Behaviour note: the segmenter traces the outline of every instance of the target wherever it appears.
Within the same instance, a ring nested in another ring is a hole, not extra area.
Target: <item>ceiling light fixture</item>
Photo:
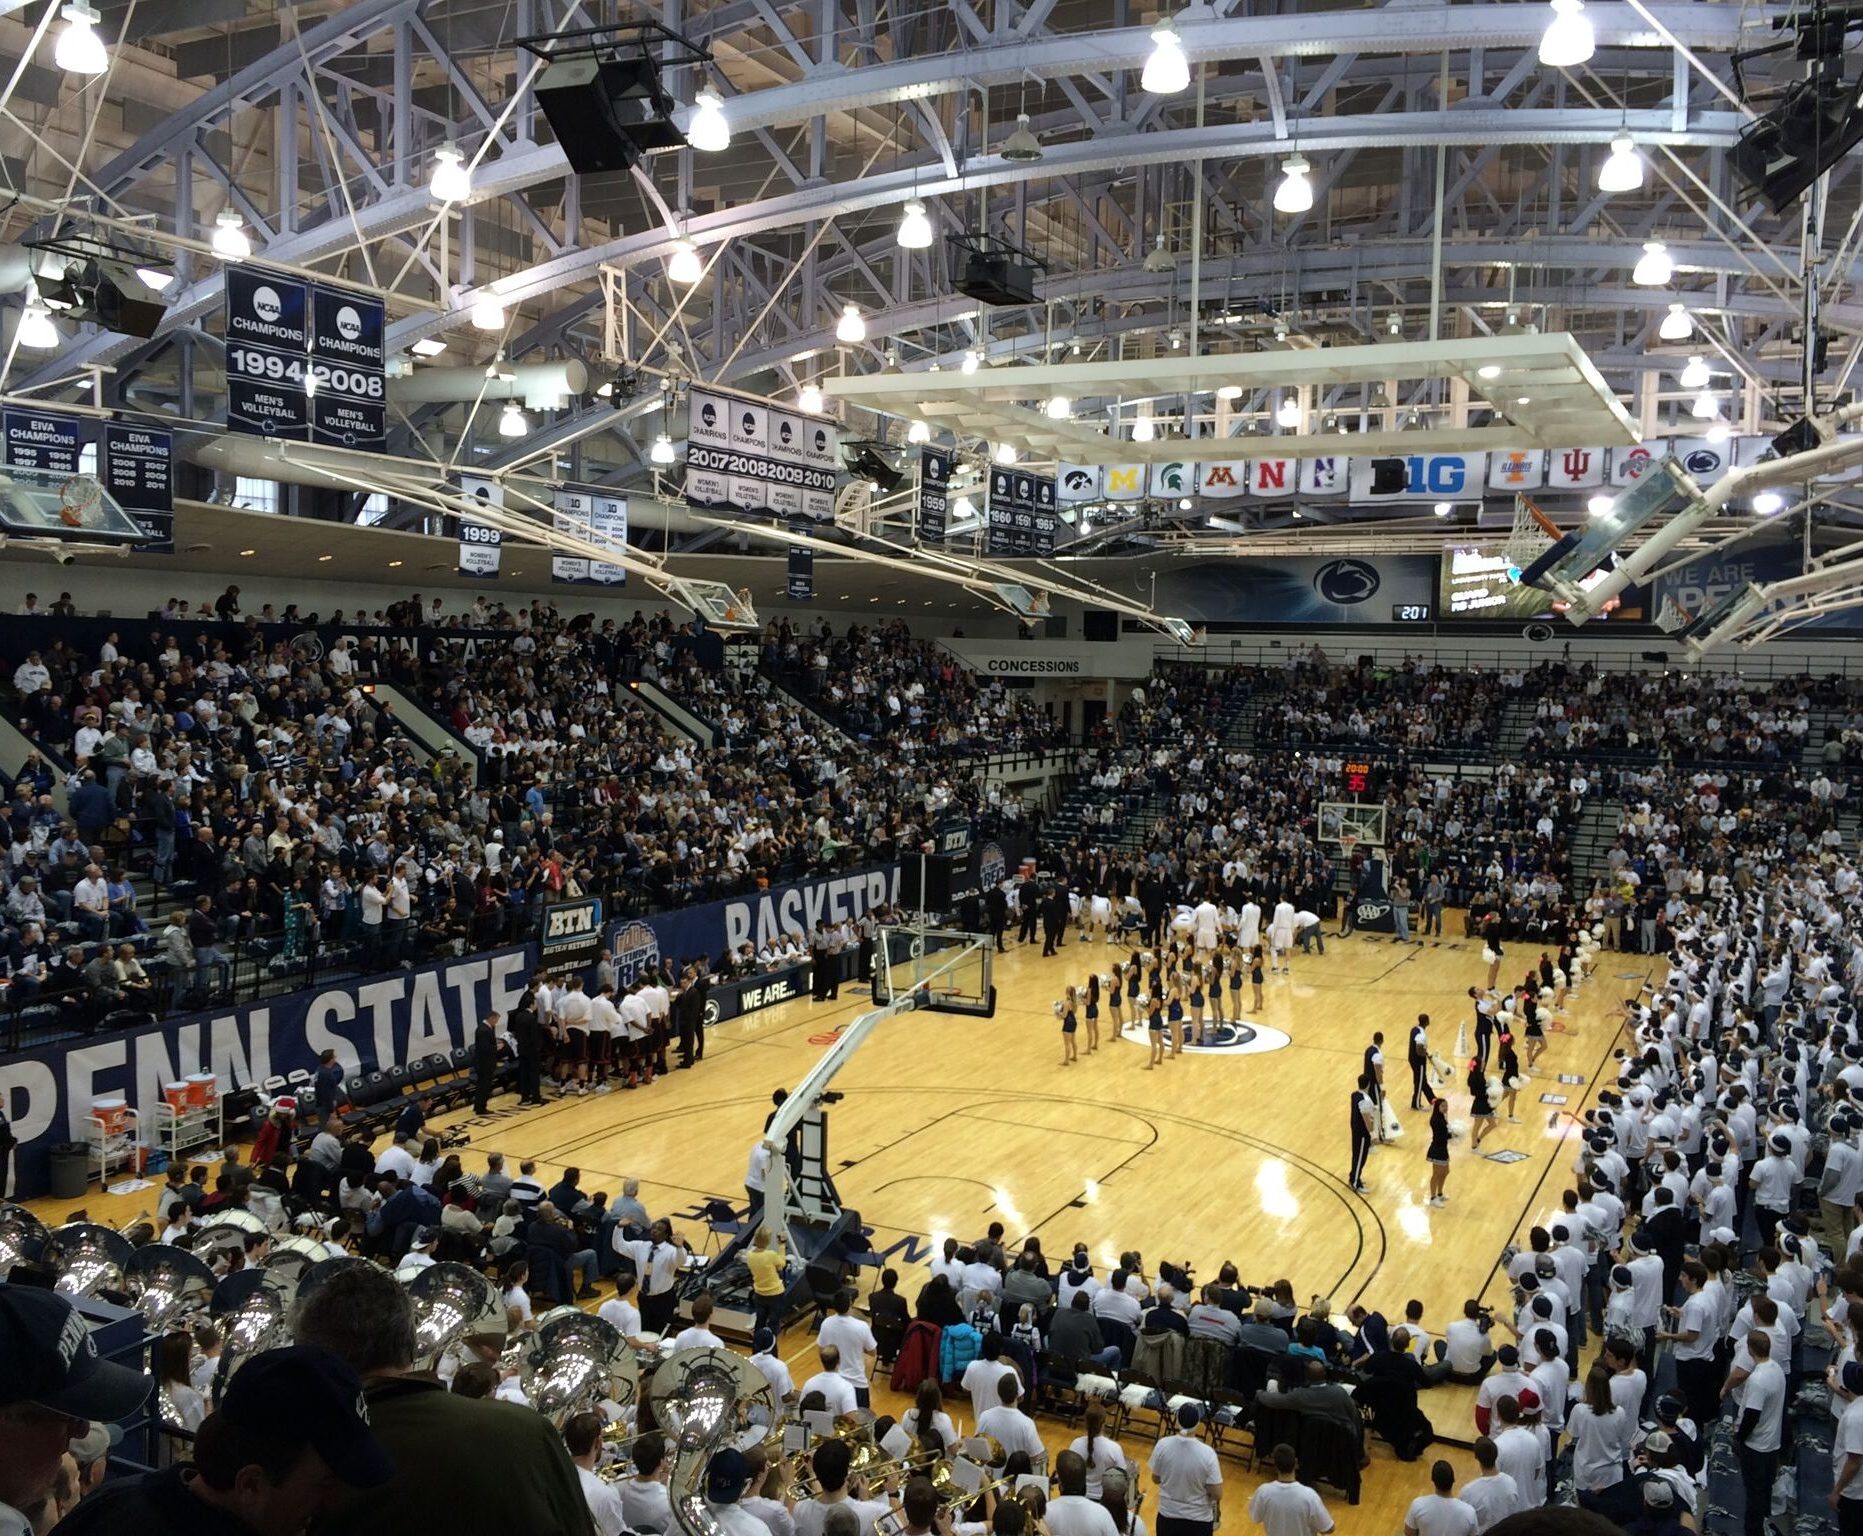
[[[1679,383],[1683,389],[1697,390],[1707,387],[1711,378],[1711,372],[1703,356],[1693,355],[1679,375]]]
[[[979,354],[975,348],[966,349],[960,364],[960,372],[966,375],[977,373],[980,361]]]
[[[1454,510],[1452,503],[1444,501],[1435,503],[1433,509],[1434,515],[1440,518],[1448,517]]]
[[[1297,398],[1291,394],[1282,399],[1276,410],[1276,423],[1282,428],[1293,431],[1302,425],[1302,410]]]
[[[485,331],[502,331],[506,323],[503,303],[494,296],[486,296],[476,300],[471,307],[469,316],[472,327]]]
[[[173,270],[147,265],[139,265],[134,269],[137,277],[149,287],[159,293],[165,291],[175,280],[176,274]]]
[[[851,345],[863,342],[867,334],[867,327],[860,310],[856,304],[846,303],[836,327],[836,338],[842,343]]]
[[[1189,66],[1174,24],[1169,18],[1163,18],[1152,30],[1153,48],[1141,72],[1140,88],[1152,94],[1171,95],[1185,90],[1189,84]]]
[[[909,424],[906,436],[908,443],[918,445],[929,443],[932,434],[929,425],[921,420],[915,420]]]
[[[521,438],[529,433],[529,424],[524,412],[515,399],[506,403],[498,423],[499,434],[506,438]]]
[[[1240,386],[1232,384],[1217,387],[1215,397],[1220,401],[1231,402],[1240,398],[1243,392]]]
[[[1139,415],[1134,418],[1132,426],[1131,439],[1136,442],[1149,442],[1154,440],[1156,433],[1155,425],[1149,416]]]
[[[471,176],[460,148],[451,140],[447,140],[434,153],[434,166],[429,185],[430,194],[434,200],[443,203],[461,202],[469,198],[472,190]]]
[[[1659,327],[1659,338],[1665,341],[1684,341],[1692,336],[1694,325],[1684,302],[1677,301],[1669,304],[1668,309]]]
[[[1504,370],[1498,365],[1484,365],[1477,369],[1477,377],[1483,380],[1492,380],[1498,378]]]
[[[15,334],[20,348],[43,351],[56,350],[62,339],[47,310],[41,303],[30,303],[24,308]]]
[[[1732,435],[1732,429],[1724,419],[1717,419],[1705,430],[1704,437],[1709,443],[1718,444],[1727,441]]]
[[[1691,416],[1698,420],[1714,420],[1720,413],[1719,401],[1711,390],[1703,389],[1695,397],[1691,404]]]
[[[422,337],[411,344],[410,350],[417,356],[430,358],[444,353],[447,349],[447,343],[438,337]]]
[[[650,449],[649,458],[653,465],[663,467],[672,465],[676,459],[676,452],[671,438],[668,433],[663,432],[657,435]]]
[[[1176,265],[1175,255],[1166,249],[1165,237],[1161,232],[1155,239],[1154,247],[1146,256],[1142,264],[1144,270],[1155,274],[1173,271]]]
[[[1644,186],[1646,163],[1628,133],[1613,138],[1610,154],[1600,166],[1597,181],[1599,190],[1608,193],[1629,192]]]
[[[722,152],[729,147],[732,137],[729,122],[724,112],[722,98],[709,87],[697,92],[694,98],[694,109],[686,134],[687,141],[693,148],[706,153]]]
[[[1632,280],[1637,285],[1655,287],[1667,286],[1673,276],[1674,266],[1665,244],[1659,241],[1644,242],[1642,255],[1633,269]]]
[[[1772,516],[1784,509],[1785,497],[1777,490],[1763,490],[1753,498],[1752,507],[1754,512],[1762,516]]]
[[[1313,207],[1314,195],[1309,175],[1311,168],[1310,163],[1303,155],[1295,154],[1283,163],[1283,177],[1274,194],[1273,205],[1278,212],[1293,214],[1309,211]]]
[[[934,234],[925,204],[914,198],[906,204],[896,235],[897,244],[904,249],[926,249],[933,243]]]
[[[801,387],[797,398],[798,408],[807,414],[820,414],[824,408],[824,399],[823,392],[817,384],[811,382]]]
[[[217,215],[210,245],[212,253],[223,260],[238,261],[249,258],[252,253],[251,241],[237,212],[230,208],[225,208]]]
[[[1017,449],[1011,444],[1007,442],[1001,442],[996,445],[993,456],[996,463],[1007,466],[1016,463],[1018,456]]]
[[[72,3],[63,6],[61,12],[67,22],[55,43],[54,60],[59,67],[69,73],[93,76],[105,73],[109,66],[107,49],[95,29],[100,18],[98,11],[88,4]]]
[[[1018,113],[1015,128],[1005,140],[999,152],[1002,159],[1014,163],[1031,163],[1041,160],[1043,153],[1041,145],[1030,127],[1030,119],[1027,113]]]
[[[703,274],[703,264],[696,245],[689,239],[683,237],[675,241],[666,269],[666,275],[670,281],[688,286],[698,282]]]
[[[1582,0],[1550,0],[1554,14],[1543,33],[1538,49],[1538,60],[1547,67],[1569,69],[1584,63],[1591,58],[1595,50],[1595,39],[1592,24],[1585,15]]]
[[[1064,421],[1072,418],[1071,402],[1067,397],[1058,395],[1049,398],[1044,405],[1044,413],[1051,420]]]

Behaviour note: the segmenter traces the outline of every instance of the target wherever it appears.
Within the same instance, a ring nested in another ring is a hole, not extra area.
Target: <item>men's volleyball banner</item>
[[[774,515],[783,519],[804,518],[819,522],[832,519],[837,465],[838,428],[832,420],[785,409],[765,399],[694,386],[688,392],[689,419],[685,483],[688,506],[707,511]]]
[[[1672,454],[1704,490],[1733,468],[1755,463],[1771,448],[1771,438],[1756,436],[1716,441],[1705,437],[1657,439],[1633,447],[1499,450],[1487,453],[1427,453],[1385,456],[1319,455],[1307,458],[1267,457],[1200,462],[1168,461],[1150,464],[1059,465],[1056,496],[1063,506],[1182,498],[1279,500],[1341,498],[1349,505],[1475,500],[1517,492],[1555,492],[1621,488],[1634,484],[1651,465]],[[1851,466],[1817,478],[1850,479],[1863,475],[1863,468]]]
[[[306,282],[258,267],[234,266],[226,271],[224,322],[228,429],[242,433],[377,452],[385,445],[385,305],[356,291]]]
[[[400,1066],[467,1045],[479,1020],[492,1010],[509,1015],[535,965],[535,949],[523,945],[220,1009],[175,1016],[144,1028],[25,1050],[0,1060],[0,1107],[17,1140],[16,1192],[28,1196],[46,1192],[50,1150],[55,1143],[84,1140],[92,1106],[97,1099],[117,1098],[140,1113],[145,1137],[152,1142],[164,1086],[204,1071],[216,1074],[221,1093],[250,1088],[300,1069],[314,1073],[322,1050],[333,1050],[347,1077]]]

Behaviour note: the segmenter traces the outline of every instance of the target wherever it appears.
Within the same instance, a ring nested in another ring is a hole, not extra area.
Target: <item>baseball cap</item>
[[[70,1416],[109,1423],[129,1416],[140,1407],[154,1385],[150,1377],[99,1357],[87,1322],[65,1297],[47,1289],[0,1283],[0,1406],[27,1401]]]
[[[1852,1360],[1844,1365],[1840,1378],[1844,1390],[1854,1396],[1863,1395],[1863,1361]]]
[[[228,1382],[218,1411],[265,1424],[279,1439],[311,1445],[342,1483],[354,1488],[375,1488],[394,1476],[394,1460],[371,1432],[361,1378],[347,1362],[321,1347],[305,1345],[265,1351],[248,1356]]]
[[[1674,1502],[1674,1490],[1668,1479],[1661,1477],[1651,1477],[1643,1484],[1643,1503],[1647,1509],[1670,1509]]]
[[[750,1476],[749,1464],[742,1452],[733,1447],[728,1446],[712,1456],[706,1473],[706,1498],[715,1503],[732,1503],[739,1498]]]
[[[1666,1431],[1658,1430],[1648,1435],[1644,1443],[1646,1449],[1653,1454],[1660,1455],[1668,1453],[1673,1443],[1672,1438]]]
[[[69,1442],[68,1449],[81,1469],[90,1467],[121,1443],[124,1436],[120,1426],[93,1421],[85,1435]]]
[[[753,1353],[760,1354],[770,1352],[775,1347],[776,1337],[772,1329],[765,1327],[756,1329],[753,1339]]]
[[[1202,1416],[1200,1408],[1194,1403],[1185,1403],[1178,1409],[1177,1420],[1179,1427],[1186,1430],[1193,1429],[1201,1422]]]

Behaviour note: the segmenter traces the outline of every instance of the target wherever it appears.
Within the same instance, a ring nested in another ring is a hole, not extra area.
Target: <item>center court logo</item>
[[[1185,1053],[1238,1055],[1259,1054],[1280,1050],[1290,1044],[1290,1038],[1286,1033],[1262,1024],[1239,1021],[1214,1025],[1209,1029],[1209,1044],[1197,1043],[1194,1033],[1184,1046]],[[1149,1046],[1150,1037],[1146,1019],[1141,1016],[1135,1020],[1129,1017],[1119,1036],[1130,1043]]]

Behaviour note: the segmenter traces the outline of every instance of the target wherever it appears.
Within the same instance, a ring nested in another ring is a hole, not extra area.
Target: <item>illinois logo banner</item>
[[[1499,450],[1490,457],[1489,487],[1499,490],[1529,490],[1538,488],[1543,484],[1546,455],[1542,449]]]

